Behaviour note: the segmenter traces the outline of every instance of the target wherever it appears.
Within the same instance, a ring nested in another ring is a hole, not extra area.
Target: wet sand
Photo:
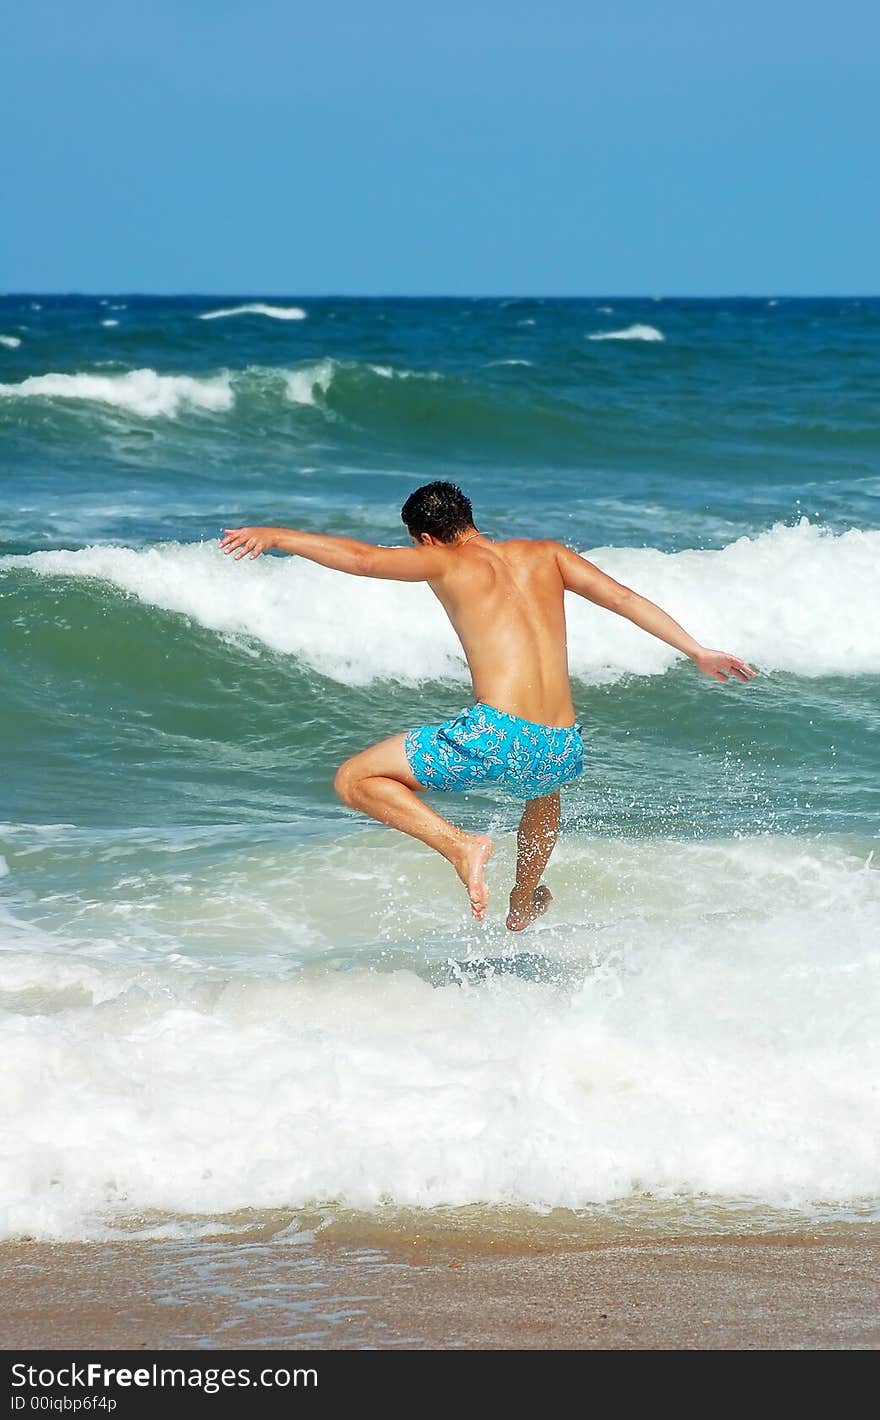
[[[0,1326],[0,1346],[7,1348],[288,1348],[355,1349],[783,1349],[874,1348],[880,1345],[880,1238],[875,1230],[860,1226],[835,1235],[775,1234],[613,1242],[572,1249],[493,1255],[481,1249],[433,1244],[429,1248],[223,1241],[78,1244],[8,1243],[0,1246],[4,1306]]]

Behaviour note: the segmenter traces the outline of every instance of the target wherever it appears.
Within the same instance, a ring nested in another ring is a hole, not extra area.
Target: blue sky
[[[25,0],[5,7],[0,52],[0,290],[416,294],[662,294],[878,292],[880,205],[878,174],[880,6],[855,0],[602,0],[467,0],[137,0]]]

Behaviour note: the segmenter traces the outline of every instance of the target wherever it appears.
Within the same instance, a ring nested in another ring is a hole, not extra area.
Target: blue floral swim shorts
[[[539,724],[502,712],[480,701],[448,722],[414,728],[405,735],[405,750],[414,778],[426,788],[441,791],[462,791],[490,785],[499,787],[521,799],[541,798],[577,778],[584,769],[584,752],[580,725],[560,727]]]

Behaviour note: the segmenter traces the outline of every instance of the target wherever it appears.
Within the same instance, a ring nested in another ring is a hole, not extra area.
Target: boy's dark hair
[[[419,539],[424,532],[445,543],[453,542],[461,534],[474,526],[472,505],[469,499],[456,484],[443,481],[434,481],[418,488],[408,497],[401,510],[401,517],[411,535]]]

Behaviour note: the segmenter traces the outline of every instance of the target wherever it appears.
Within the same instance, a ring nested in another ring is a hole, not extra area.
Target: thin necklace
[[[480,535],[479,530],[476,530],[461,541],[456,545],[460,548],[475,537]]]

